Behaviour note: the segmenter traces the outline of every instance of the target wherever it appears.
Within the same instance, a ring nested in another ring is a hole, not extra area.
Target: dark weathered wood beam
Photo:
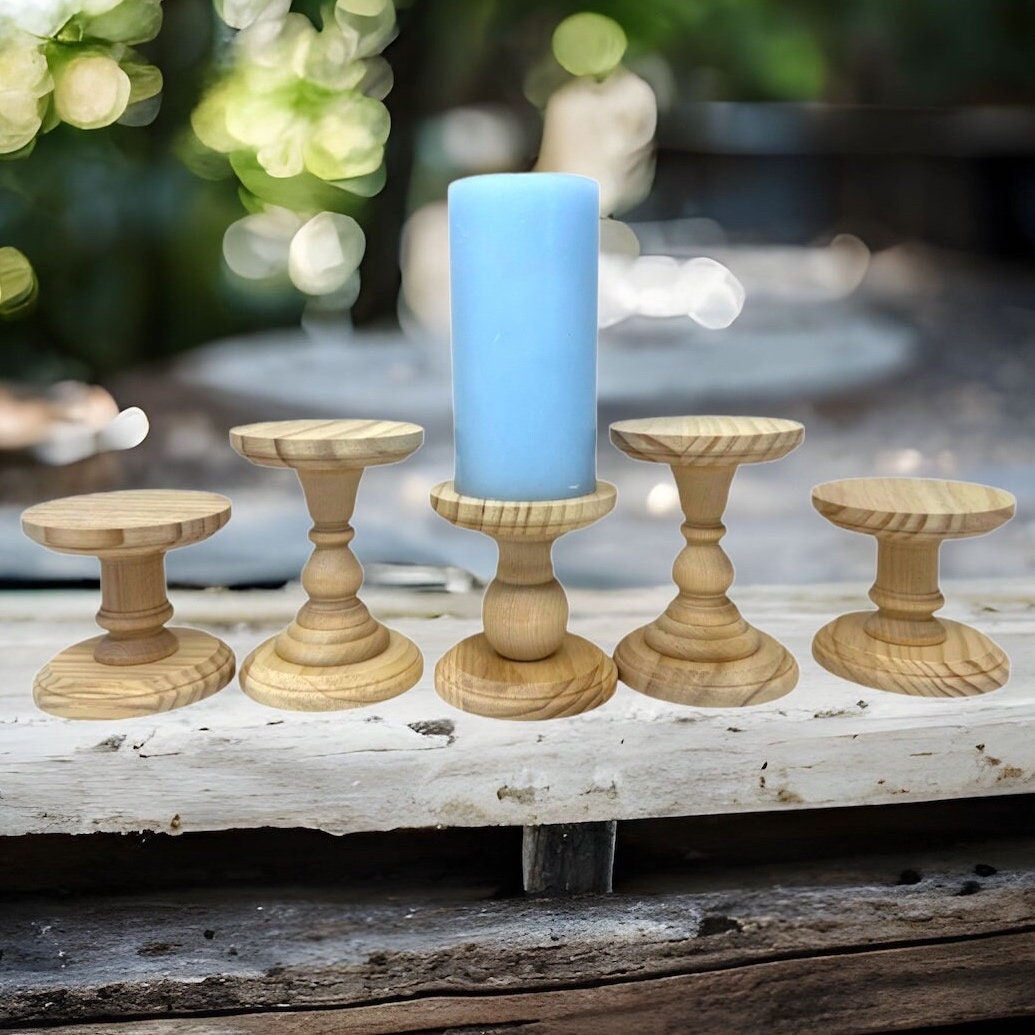
[[[605,894],[612,892],[616,829],[616,821],[528,826],[523,828],[522,856],[523,887],[528,894],[557,895]]]
[[[285,1035],[431,1030],[518,1025],[544,1032],[662,1031],[795,1033],[808,1031],[873,1032],[1035,1013],[1035,838],[910,855],[908,872],[897,857],[861,857],[843,865],[789,865],[771,872],[748,866],[712,876],[708,889],[590,897],[482,899],[402,885],[379,888],[249,888],[9,900],[0,905],[0,1026],[83,1025],[93,1035],[232,1035],[274,1030]]]

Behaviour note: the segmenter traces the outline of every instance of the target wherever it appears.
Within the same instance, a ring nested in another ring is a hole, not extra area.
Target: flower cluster
[[[291,11],[289,0],[215,0],[218,13],[230,26],[240,29],[233,41],[229,67],[209,90],[191,116],[195,135],[208,149],[227,155],[242,184],[250,214],[231,226],[224,237],[224,256],[233,271],[249,279],[262,279],[286,272],[298,290],[315,295],[346,294],[355,298],[354,275],[366,245],[360,226],[350,214],[360,199],[378,192],[384,184],[383,158],[390,122],[383,100],[393,85],[390,67],[380,54],[397,32],[393,0],[341,0],[325,8],[319,29],[305,14]]]
[[[19,155],[30,152],[38,136],[63,122],[82,129],[96,129],[118,121],[136,126],[148,123],[157,113],[162,85],[161,73],[132,48],[155,37],[163,20],[160,0],[0,0],[0,155]]]

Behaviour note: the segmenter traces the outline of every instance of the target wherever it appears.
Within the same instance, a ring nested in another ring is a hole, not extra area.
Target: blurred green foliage
[[[527,71],[548,54],[552,32],[564,17],[582,11],[596,11],[619,22],[629,40],[628,63],[655,53],[667,59],[680,100],[820,101],[900,106],[1035,102],[1035,4],[1029,0],[700,0],[412,0],[399,8],[400,37],[385,53],[395,70],[396,88],[387,101],[393,122],[386,191],[358,204],[355,214],[367,231],[364,289],[369,265],[387,269],[394,261],[416,126],[425,116],[458,104],[497,100],[534,121],[536,115],[521,92]],[[176,352],[222,335],[297,322],[303,301],[295,292],[247,296],[228,279],[221,258],[222,233],[242,212],[238,180],[224,161],[200,174],[180,159],[189,118],[218,59],[227,31],[214,16],[211,0],[166,0],[162,33],[139,49],[164,75],[165,89],[159,118],[148,128],[111,127],[84,132],[63,125],[41,138],[29,159],[0,163],[0,245],[17,248],[31,260],[39,279],[39,301],[29,316],[0,325],[0,376],[49,379],[69,375],[92,376]],[[367,317],[389,317],[395,312],[393,271],[369,280],[380,293],[361,307]],[[318,18],[320,0],[306,0],[305,12]],[[244,178],[262,174],[255,168],[239,170]]]

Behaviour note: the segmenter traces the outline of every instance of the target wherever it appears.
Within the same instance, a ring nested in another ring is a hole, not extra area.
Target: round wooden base
[[[401,694],[415,685],[423,674],[423,657],[414,643],[397,632],[389,630],[389,644],[383,652],[368,660],[347,665],[321,667],[300,665],[283,659],[275,650],[276,636],[265,641],[247,657],[241,667],[239,681],[245,693],[259,703],[279,709],[301,711],[329,711],[355,708],[377,703]]]
[[[614,655],[621,681],[644,695],[674,703],[707,707],[735,707],[760,704],[783,696],[796,686],[799,674],[795,660],[779,642],[760,631],[760,646],[756,652],[742,659],[714,663],[689,661],[661,654],[646,643],[645,636],[648,625],[632,631],[619,644]]]
[[[874,612],[855,612],[840,617],[822,628],[813,639],[812,652],[816,661],[832,673],[865,686],[902,694],[930,697],[957,697],[977,695],[997,689],[1009,679],[1009,660],[1003,651],[985,635],[972,627],[946,619],[937,619],[946,628],[947,638],[943,643],[929,646],[906,646],[890,644],[871,636],[864,626]]]
[[[158,661],[128,666],[111,666],[94,661],[94,648],[103,637],[98,636],[69,647],[54,658],[38,673],[34,683],[34,701],[41,710],[61,717],[77,719],[123,719],[159,713],[188,705],[210,696],[228,684],[234,675],[235,659],[229,647],[218,639],[202,631],[185,628],[171,628],[180,645],[174,653]]]
[[[494,718],[522,720],[540,720],[574,715],[593,709],[610,698],[616,689],[617,675],[614,662],[596,646],[583,638],[567,633],[561,646],[553,655],[538,661],[514,661],[501,656],[490,645],[483,633],[462,640],[441,658],[435,669],[435,686],[439,696],[452,705],[464,711]]]

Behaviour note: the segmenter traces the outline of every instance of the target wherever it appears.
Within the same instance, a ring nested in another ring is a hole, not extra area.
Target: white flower
[[[84,53],[58,65],[54,71],[54,97],[55,111],[62,121],[82,129],[94,129],[112,124],[120,118],[129,104],[131,89],[130,78],[114,59],[103,53]]]
[[[199,139],[209,147],[225,153],[250,149],[270,177],[289,178],[306,171],[329,182],[373,174],[381,165],[390,123],[385,105],[360,91],[372,76],[375,84],[388,83],[379,64],[352,60],[345,39],[332,21],[319,33],[304,15],[290,14],[280,22],[255,22],[238,36],[238,65],[228,78],[213,89],[193,113],[192,124]]]
[[[339,290],[347,284],[357,270],[365,249],[365,237],[358,223],[347,215],[323,211],[312,218],[300,228],[291,241],[288,262],[289,277],[298,289],[309,295],[326,295]]]
[[[271,205],[265,211],[246,216],[230,225],[223,235],[223,254],[228,267],[236,274],[246,279],[261,280],[284,274],[287,269],[289,247],[303,220],[290,210]]]
[[[9,22],[25,32],[44,38],[54,37],[71,18],[80,13],[90,16],[97,16],[115,8],[123,0],[0,0],[0,23]]]
[[[291,0],[215,0],[215,6],[218,14],[226,24],[234,28],[242,29],[258,21],[274,20],[283,17],[290,8]]]
[[[32,141],[39,130],[46,109],[47,97],[53,85],[41,41],[30,35],[0,23],[0,132],[0,154],[14,153]]]

